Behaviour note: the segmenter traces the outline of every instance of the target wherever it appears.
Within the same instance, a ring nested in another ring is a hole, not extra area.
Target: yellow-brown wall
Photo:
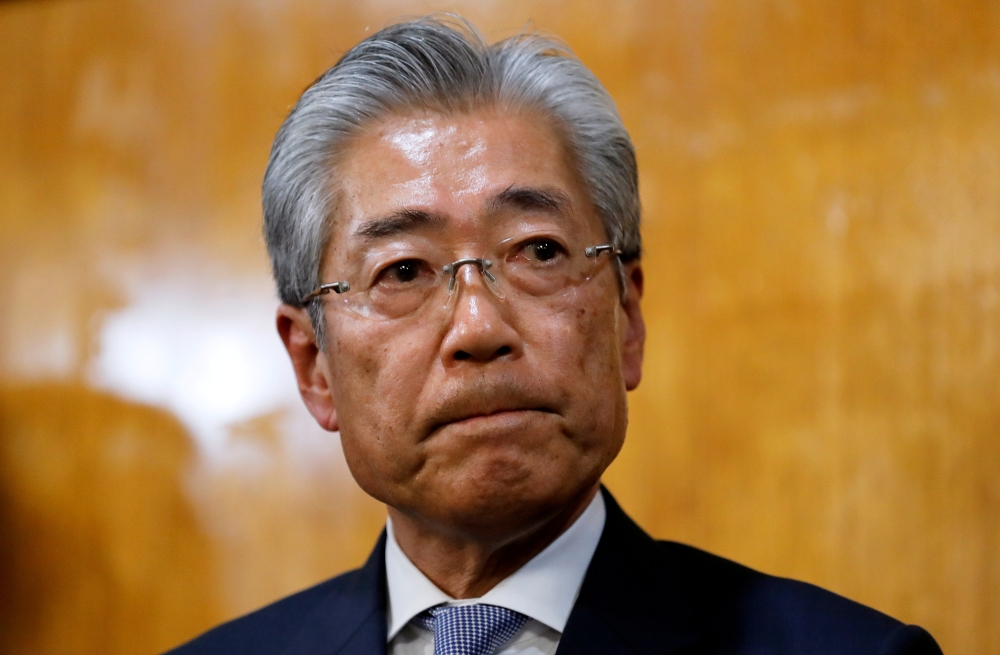
[[[311,425],[298,403],[272,324],[274,300],[259,232],[258,189],[271,138],[297,94],[349,46],[392,18],[443,9],[461,11],[494,39],[533,25],[563,36],[611,90],[637,145],[645,212],[648,348],[644,383],[634,394],[627,447],[605,478],[628,511],[654,535],[686,541],[776,574],[803,578],[930,629],[949,653],[1000,653],[1000,5],[991,0],[608,0],[484,2],[171,0],[162,2],[19,0],[0,3],[0,651],[7,653],[154,653],[225,619],[362,562],[380,527],[385,511],[353,486],[334,437]]]

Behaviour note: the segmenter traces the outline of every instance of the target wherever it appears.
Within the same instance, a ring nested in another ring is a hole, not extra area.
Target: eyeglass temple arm
[[[622,254],[622,251],[609,244],[600,245],[590,246],[585,249],[585,256],[589,258],[595,258],[603,252],[618,256]]]
[[[348,282],[344,281],[331,283],[321,285],[302,299],[302,303],[303,305],[307,304],[314,299],[322,295],[328,294],[331,290],[339,294],[344,293],[350,290],[350,286]]]

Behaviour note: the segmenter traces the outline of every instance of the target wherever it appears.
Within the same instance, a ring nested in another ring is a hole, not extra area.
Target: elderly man
[[[636,165],[632,145],[610,97],[593,75],[559,43],[527,33],[490,46],[465,22],[430,18],[394,25],[361,42],[305,92],[276,136],[264,183],[265,233],[281,298],[277,327],[291,358],[305,404],[320,425],[341,435],[346,460],[360,487],[388,506],[387,528],[366,565],[209,632],[176,653],[463,655],[581,653],[938,653],[928,633],[809,585],[771,577],[684,545],[654,541],[629,519],[600,485],[601,475],[620,450],[628,423],[626,393],[640,382],[645,332],[639,301],[643,289]]]

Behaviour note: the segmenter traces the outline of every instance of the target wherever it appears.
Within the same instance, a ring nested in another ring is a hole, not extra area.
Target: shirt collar
[[[561,633],[564,629],[604,527],[606,510],[602,494],[598,492],[585,510],[572,525],[547,547],[518,570],[503,580],[479,599],[457,601],[435,586],[404,554],[396,541],[391,520],[387,520],[387,535],[385,558],[388,593],[387,622],[389,626],[387,640],[391,640],[413,617],[430,608],[442,604],[462,604],[477,602],[501,606],[521,613]]]

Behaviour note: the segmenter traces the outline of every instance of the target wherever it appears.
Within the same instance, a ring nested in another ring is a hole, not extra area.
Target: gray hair
[[[535,110],[550,118],[565,143],[605,227],[610,242],[622,251],[623,261],[641,256],[639,183],[634,149],[610,95],[596,78],[562,42],[537,34],[523,33],[490,45],[476,28],[458,16],[436,15],[388,26],[357,44],[304,92],[275,136],[263,183],[264,233],[281,301],[301,307],[305,296],[318,286],[322,256],[328,244],[335,205],[335,166],[338,156],[349,150],[351,139],[378,118],[410,109],[427,109],[447,113],[490,107]],[[308,306],[321,348],[323,343],[322,302]]]

